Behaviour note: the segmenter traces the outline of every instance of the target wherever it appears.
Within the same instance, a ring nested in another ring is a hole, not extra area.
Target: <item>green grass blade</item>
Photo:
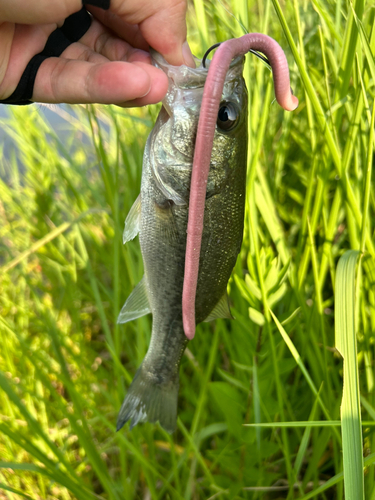
[[[336,276],[335,321],[335,327],[336,347],[344,359],[344,381],[343,396],[341,408],[342,434],[344,476],[345,496],[346,500],[364,500],[363,452],[359,386],[357,358],[357,345],[355,327],[355,284],[356,268],[359,252],[351,250],[345,253],[341,258],[338,264]]]
[[[29,500],[34,500],[30,496],[15,488],[10,487],[3,483],[0,483],[0,490],[6,491],[17,494],[18,495]]]
[[[260,423],[244,424],[244,426],[249,427],[277,428],[279,427],[294,428],[303,427],[301,428],[320,427],[336,427],[341,425],[341,422],[333,420],[331,421],[326,421],[308,421],[286,422],[276,422]]]
[[[270,313],[284,341],[288,347],[292,355],[303,374],[309,386],[317,400],[323,412],[329,421],[331,421],[330,414],[324,403],[321,398],[319,392],[316,387],[303,362],[301,357],[289,336],[271,309]],[[337,433],[335,433],[339,442],[340,439]]]
[[[373,104],[371,119],[370,124],[370,130],[368,143],[367,164],[367,170],[365,180],[365,189],[363,205],[363,215],[361,233],[361,244],[360,248],[362,253],[365,251],[366,237],[366,232],[368,217],[369,206],[371,187],[371,178],[373,166],[373,159],[374,137],[375,115],[375,100]]]

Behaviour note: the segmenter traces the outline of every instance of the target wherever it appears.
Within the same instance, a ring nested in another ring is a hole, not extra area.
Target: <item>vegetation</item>
[[[375,436],[374,347],[375,307],[374,183],[371,177],[373,154],[375,54],[375,11],[372,2],[332,0],[255,1],[237,0],[223,4],[196,0],[189,8],[189,42],[199,58],[211,44],[244,33],[231,11],[248,30],[268,33],[284,47],[291,68],[292,86],[301,103],[295,113],[285,113],[273,100],[272,76],[264,64],[249,54],[245,71],[250,100],[247,205],[243,247],[229,285],[234,321],[220,320],[200,326],[181,363],[178,430],[172,437],[157,425],[145,424],[115,432],[117,413],[130,382],[148,347],[152,319],[148,316],[125,325],[116,325],[119,310],[143,273],[138,241],[122,246],[123,221],[139,191],[143,148],[159,107],[128,110],[112,107],[56,107],[52,111],[40,106],[8,108],[8,116],[1,119],[1,127],[12,140],[0,167],[0,389],[0,498],[12,500],[177,499],[332,499],[375,500]],[[59,115],[59,128],[50,126],[49,117]],[[342,403],[344,375],[345,397]]]

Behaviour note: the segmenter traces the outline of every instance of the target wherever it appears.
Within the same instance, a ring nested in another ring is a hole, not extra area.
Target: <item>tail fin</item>
[[[120,410],[117,422],[117,431],[121,429],[128,420],[131,420],[130,429],[131,429],[140,422],[149,422],[154,423],[158,421],[165,430],[170,433],[174,432],[176,428],[178,391],[179,387],[178,375],[167,382],[161,383],[156,379],[147,374],[146,370],[141,365],[136,373]]]

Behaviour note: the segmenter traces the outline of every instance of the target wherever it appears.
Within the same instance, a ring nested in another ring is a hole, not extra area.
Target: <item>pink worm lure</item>
[[[284,52],[275,40],[263,34],[251,33],[236,39],[228,40],[220,45],[211,61],[204,89],[196,139],[191,180],[185,261],[185,269],[182,300],[183,326],[186,337],[190,340],[194,338],[196,325],[195,320],[195,301],[199,267],[199,261],[203,227],[207,182],[218,111],[221,100],[226,74],[233,58],[245,54],[252,49],[263,53],[267,56],[273,72],[276,100],[286,111],[291,111],[297,108],[298,100],[291,92],[288,66]]]

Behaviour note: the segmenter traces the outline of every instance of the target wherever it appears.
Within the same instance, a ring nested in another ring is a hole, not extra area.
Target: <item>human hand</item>
[[[96,7],[86,6],[93,16],[90,28],[78,41],[65,48],[59,57],[48,57],[41,64],[36,75],[31,100],[39,102],[93,103],[116,104],[123,106],[142,106],[160,101],[166,93],[168,84],[166,75],[160,70],[152,66],[147,47],[152,46],[165,57],[168,62],[176,65],[185,64],[195,66],[186,40],[186,26],[185,22],[186,0],[111,0],[110,10],[106,11]],[[62,26],[67,17],[82,7],[81,0],[41,0],[37,3],[20,0],[0,0],[0,100],[6,99],[14,92],[30,60],[44,48],[49,37],[57,28]]]

